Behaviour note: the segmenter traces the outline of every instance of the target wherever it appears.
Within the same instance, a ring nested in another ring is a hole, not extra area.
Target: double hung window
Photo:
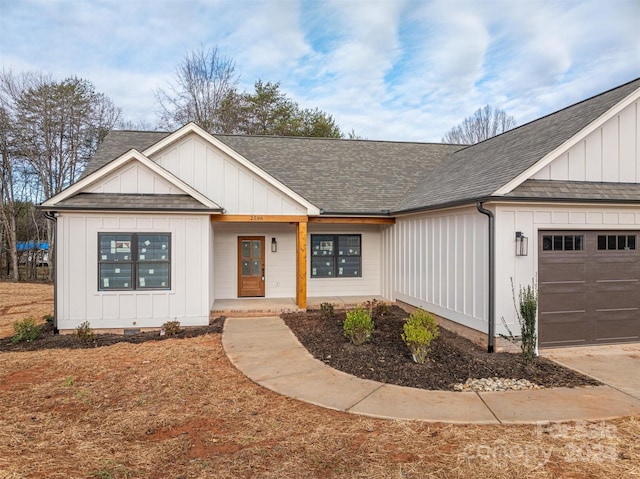
[[[98,265],[98,287],[99,291],[120,290],[129,290],[170,289],[170,245],[171,235],[167,233],[98,233],[99,248]]]
[[[311,235],[311,278],[327,278],[362,277],[362,255],[361,246],[362,242],[361,235]]]

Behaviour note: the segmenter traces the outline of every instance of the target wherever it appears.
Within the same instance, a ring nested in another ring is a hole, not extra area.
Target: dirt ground
[[[0,479],[37,478],[496,478],[640,478],[640,417],[631,417],[595,423],[569,423],[562,425],[474,426],[381,420],[327,410],[280,396],[254,384],[232,367],[224,353],[219,332],[190,338],[117,344],[91,349],[55,349],[36,351],[0,351]],[[51,309],[51,286],[30,286],[32,298],[42,298]],[[6,299],[14,285],[1,284],[0,289],[5,315],[16,311]],[[22,315],[40,316],[46,305],[32,303],[32,308],[20,306]],[[11,322],[4,314],[0,320],[8,332]],[[27,302],[16,294],[16,305]]]
[[[13,323],[31,317],[41,322],[44,315],[53,314],[54,307],[53,302],[53,286],[49,284],[29,283],[16,283],[2,282],[0,285],[0,338],[14,335]]]

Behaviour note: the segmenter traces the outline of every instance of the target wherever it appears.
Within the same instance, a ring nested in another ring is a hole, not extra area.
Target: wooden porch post
[[[306,309],[307,305],[307,222],[297,222],[297,243],[296,268],[296,302],[299,308]]]

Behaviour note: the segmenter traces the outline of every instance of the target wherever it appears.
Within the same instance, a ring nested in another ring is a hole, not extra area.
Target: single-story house
[[[48,265],[48,254],[49,246],[47,241],[18,241],[16,244],[16,249],[19,256],[19,262],[22,264],[35,261],[37,266],[43,266]]]
[[[640,326],[640,78],[472,146],[426,143],[309,138],[212,135],[191,123],[171,133],[111,131],[76,183],[40,205],[56,223],[56,317],[59,330],[72,330],[86,320],[96,329],[154,328],[176,318],[183,326],[207,324],[215,301],[242,297],[293,298],[301,309],[311,297],[370,295],[425,309],[471,333],[484,334],[491,350],[496,336],[507,331],[502,321],[518,332],[512,290],[536,280],[539,285],[538,337],[540,347],[639,341]]]

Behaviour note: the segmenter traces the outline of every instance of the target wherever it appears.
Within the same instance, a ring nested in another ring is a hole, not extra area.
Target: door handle
[[[265,279],[265,268],[263,265],[262,270],[262,280],[264,283]]]

